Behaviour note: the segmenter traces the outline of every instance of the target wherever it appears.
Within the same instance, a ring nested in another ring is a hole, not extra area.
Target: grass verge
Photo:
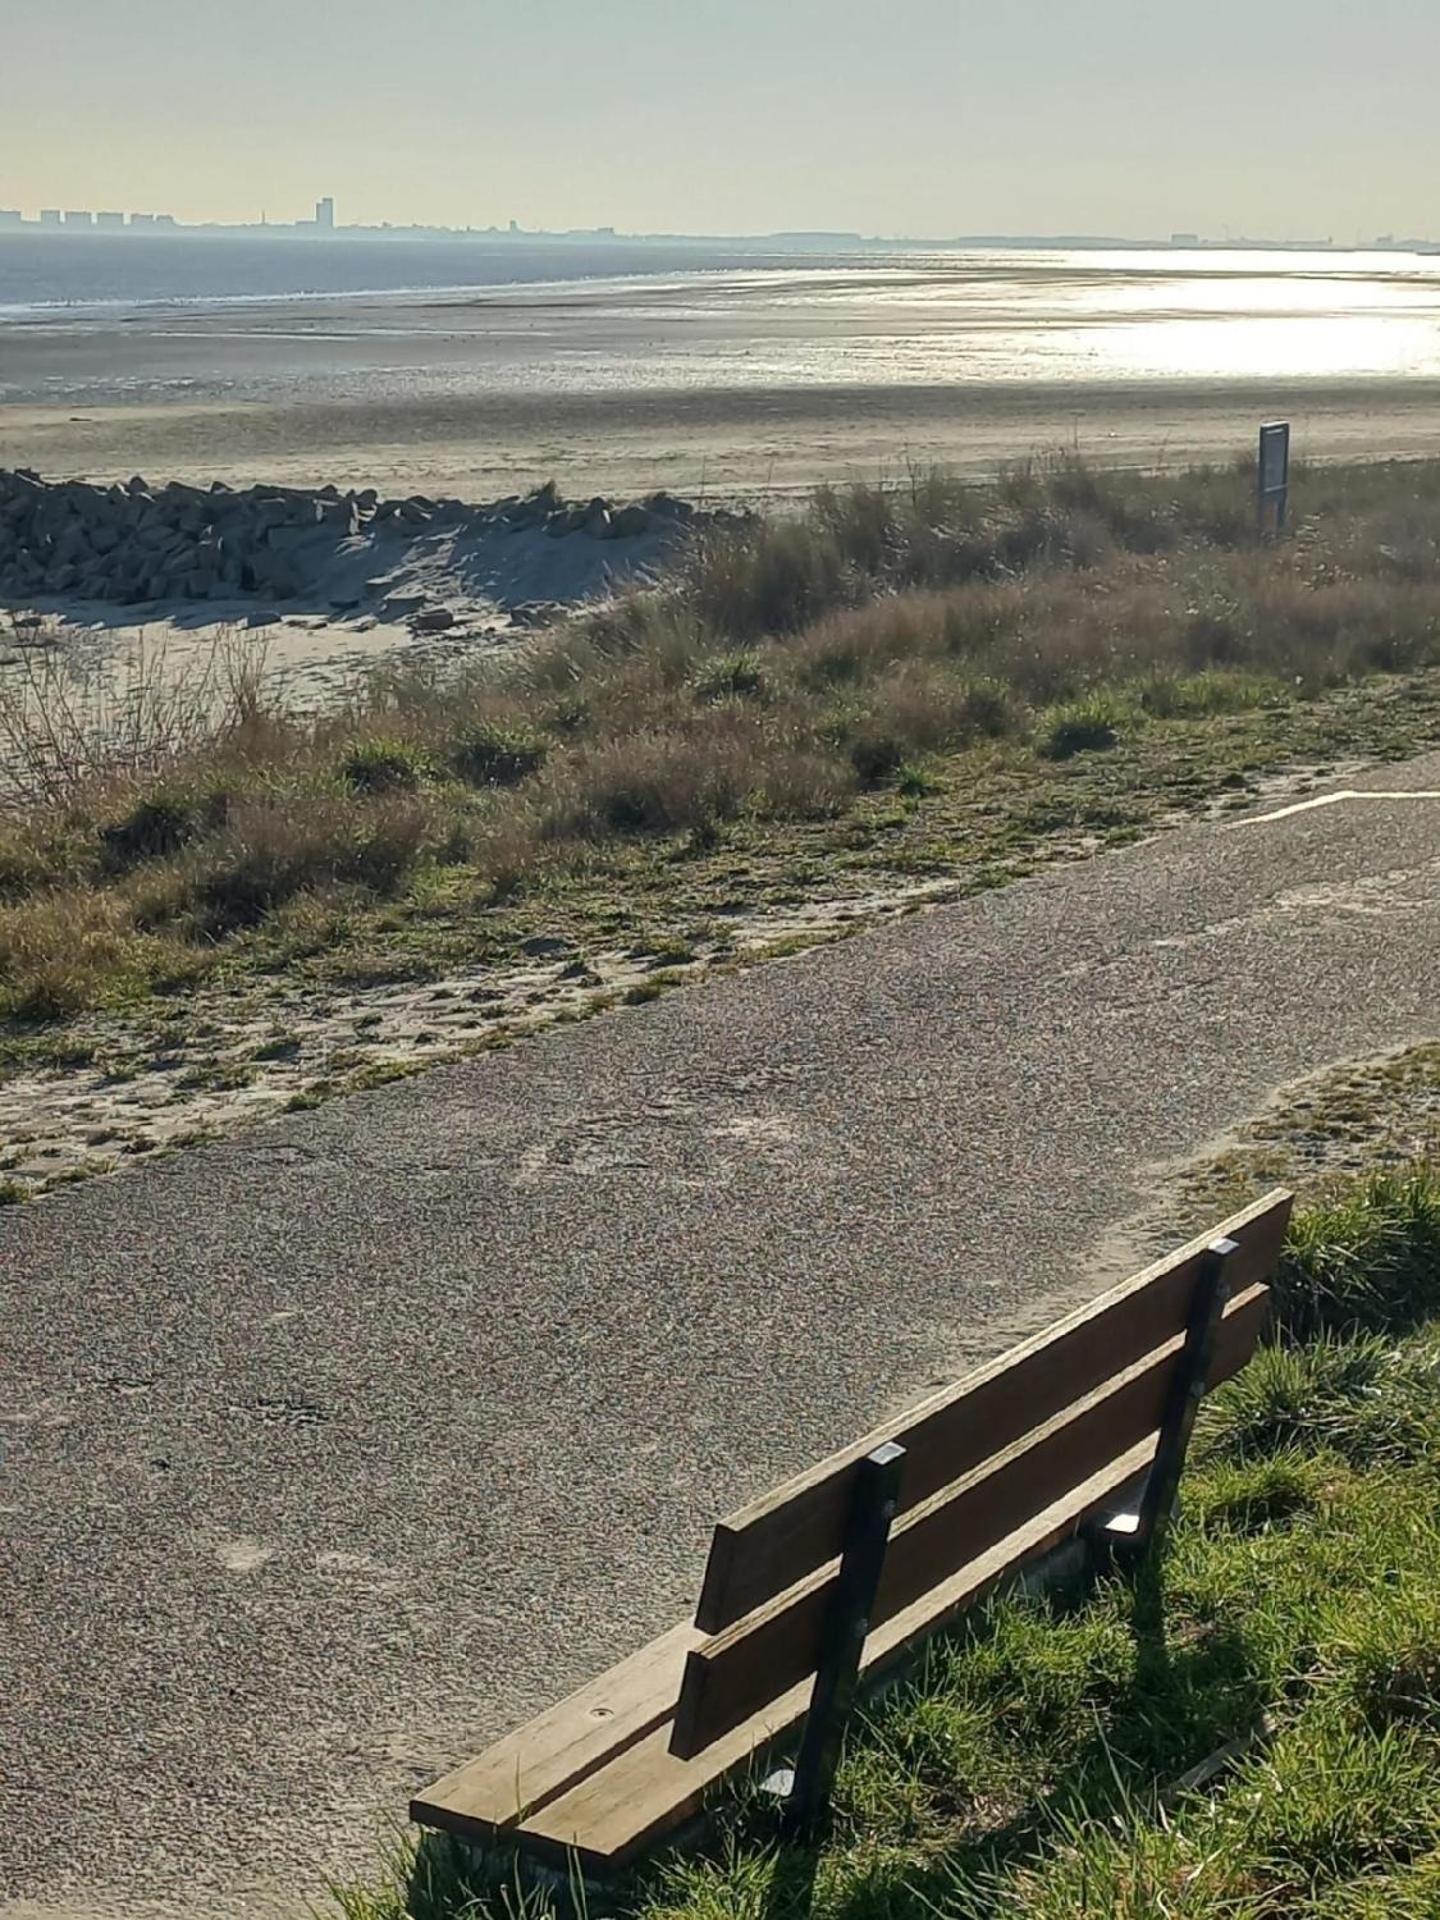
[[[924,1920],[1022,1915],[1028,1920],[1184,1920],[1434,1916],[1440,1903],[1440,1170],[1420,1162],[1329,1188],[1297,1219],[1285,1257],[1270,1340],[1246,1372],[1206,1403],[1180,1520],[1158,1584],[1103,1580],[1080,1600],[1005,1598],[928,1652],[908,1683],[879,1700],[849,1744],[840,1775],[834,1832],[819,1850],[777,1847],[772,1822],[744,1788],[724,1802],[703,1856],[655,1863],[602,1908],[641,1920]],[[555,1911],[548,1895],[470,1880],[443,1847],[416,1858],[400,1848],[385,1887],[336,1894],[346,1920],[511,1920]]]

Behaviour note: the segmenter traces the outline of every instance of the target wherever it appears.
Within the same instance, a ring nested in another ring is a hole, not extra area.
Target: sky
[[[340,221],[409,223],[739,233],[818,229],[933,238],[968,233],[1242,234],[1294,238],[1440,233],[1440,120],[1433,94],[1440,63],[1440,0],[830,0],[123,0],[5,0],[0,10],[0,205],[169,210],[183,220],[295,219],[332,193]]]

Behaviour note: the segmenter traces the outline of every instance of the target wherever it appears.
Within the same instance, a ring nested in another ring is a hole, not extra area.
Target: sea
[[[406,240],[0,233],[0,405],[96,405],[218,398],[275,401],[335,392],[688,390],[977,384],[1372,380],[1440,378],[1440,257],[1418,253],[1263,250],[979,247],[936,250],[748,243],[538,241],[532,238]]]
[[[21,233],[0,233],[0,319],[71,313],[77,318],[93,309],[397,294],[754,268],[805,260],[844,259],[773,245],[727,247],[705,242],[547,241],[543,239],[431,239],[329,238],[198,235]]]

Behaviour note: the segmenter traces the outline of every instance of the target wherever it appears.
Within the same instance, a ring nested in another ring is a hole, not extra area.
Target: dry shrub
[[[842,813],[853,797],[856,783],[853,769],[834,754],[818,751],[802,743],[789,744],[775,743],[768,753],[751,800],[759,814],[785,819],[822,819]]]
[[[28,805],[68,803],[118,770],[149,774],[220,750],[274,755],[284,723],[271,712],[265,696],[264,649],[229,631],[205,654],[175,662],[164,646],[142,647],[116,671],[90,656],[76,657],[61,645],[20,650],[17,670],[0,677],[0,795]]]
[[[789,650],[801,685],[815,690],[864,682],[896,663],[931,651],[937,642],[944,601],[939,596],[915,595],[877,602],[866,608],[834,614],[812,626],[792,643]]]
[[[708,724],[681,731],[644,731],[577,752],[554,789],[547,813],[547,831],[552,838],[583,838],[680,832],[713,827],[739,813],[762,768],[764,756],[758,732],[739,718],[718,717]]]
[[[471,828],[471,858],[494,903],[505,901],[531,882],[553,855],[553,848],[547,837],[545,815],[536,806],[511,800]]]
[[[63,1017],[90,1005],[117,974],[136,970],[143,945],[129,921],[125,900],[113,893],[68,890],[41,895],[0,912],[0,1004],[9,1017],[33,1022]]]
[[[167,857],[204,834],[223,826],[231,799],[223,785],[173,775],[154,782],[121,781],[114,791],[113,808],[99,808],[100,865],[106,874],[121,874],[143,863]]]
[[[851,574],[834,535],[810,519],[765,521],[744,534],[726,534],[701,542],[692,560],[685,586],[686,599],[698,617],[716,632],[742,640],[794,632],[844,600],[853,590]]]
[[[840,489],[825,485],[816,491],[811,508],[811,520],[829,536],[846,562],[872,575],[881,575],[892,564],[904,538],[901,530],[902,498],[897,490],[859,484]]]
[[[0,901],[14,899],[55,884],[57,861],[51,822],[42,817],[0,823]]]
[[[1019,732],[1025,721],[1025,708],[1009,687],[993,679],[971,679],[940,666],[915,661],[897,669],[875,687],[870,704],[873,726],[893,733],[909,752],[959,748],[985,738],[999,738]]]
[[[271,910],[300,892],[338,884],[356,884],[382,896],[393,892],[424,848],[429,823],[426,808],[410,795],[391,795],[366,801],[313,792],[246,798],[232,807],[224,832],[196,852],[189,874],[189,893],[205,934],[223,935],[259,924]]]

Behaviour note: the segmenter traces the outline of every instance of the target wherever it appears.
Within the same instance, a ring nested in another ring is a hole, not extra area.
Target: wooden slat
[[[667,1728],[661,1727],[523,1824],[516,1837],[527,1850],[564,1865],[572,1856],[584,1872],[616,1871],[699,1810],[707,1792],[726,1775],[795,1727],[809,1703],[808,1677],[690,1761],[669,1752]],[[1010,1534],[1006,1539],[872,1632],[866,1644],[863,1669],[871,1678],[909,1651],[915,1642],[976,1602],[1023,1567],[1073,1535],[1080,1523],[1105,1507],[1144,1471],[1154,1453],[1153,1436]]]
[[[1047,1509],[1159,1429],[1182,1336],[1177,1336],[1136,1365],[962,1481],[913,1508],[891,1537],[870,1621],[880,1627],[967,1563],[979,1559],[1012,1531],[1017,1518]],[[832,1565],[718,1636],[700,1643],[688,1656],[671,1742],[674,1753],[688,1759],[724,1736],[814,1672],[837,1577]],[[1231,1302],[1218,1331],[1212,1377],[1217,1382],[1236,1372],[1253,1352],[1268,1304],[1269,1290],[1264,1285],[1252,1287]]]
[[[1202,1257],[1208,1245],[1223,1234],[1236,1241],[1232,1287],[1237,1294],[1271,1275],[1288,1225],[1293,1196],[1278,1189],[1180,1250],[1112,1289],[1052,1328],[915,1407],[725,1520],[716,1529],[695,1621],[705,1632],[720,1632],[839,1555],[856,1464],[877,1446],[895,1440],[908,1450],[900,1512],[908,1512],[1113,1378],[1183,1330]]]
[[[440,1780],[412,1800],[409,1814],[418,1823],[481,1837],[513,1825],[583,1779],[673,1716],[687,1654],[703,1638],[689,1622],[672,1630],[488,1749],[483,1755]]]

